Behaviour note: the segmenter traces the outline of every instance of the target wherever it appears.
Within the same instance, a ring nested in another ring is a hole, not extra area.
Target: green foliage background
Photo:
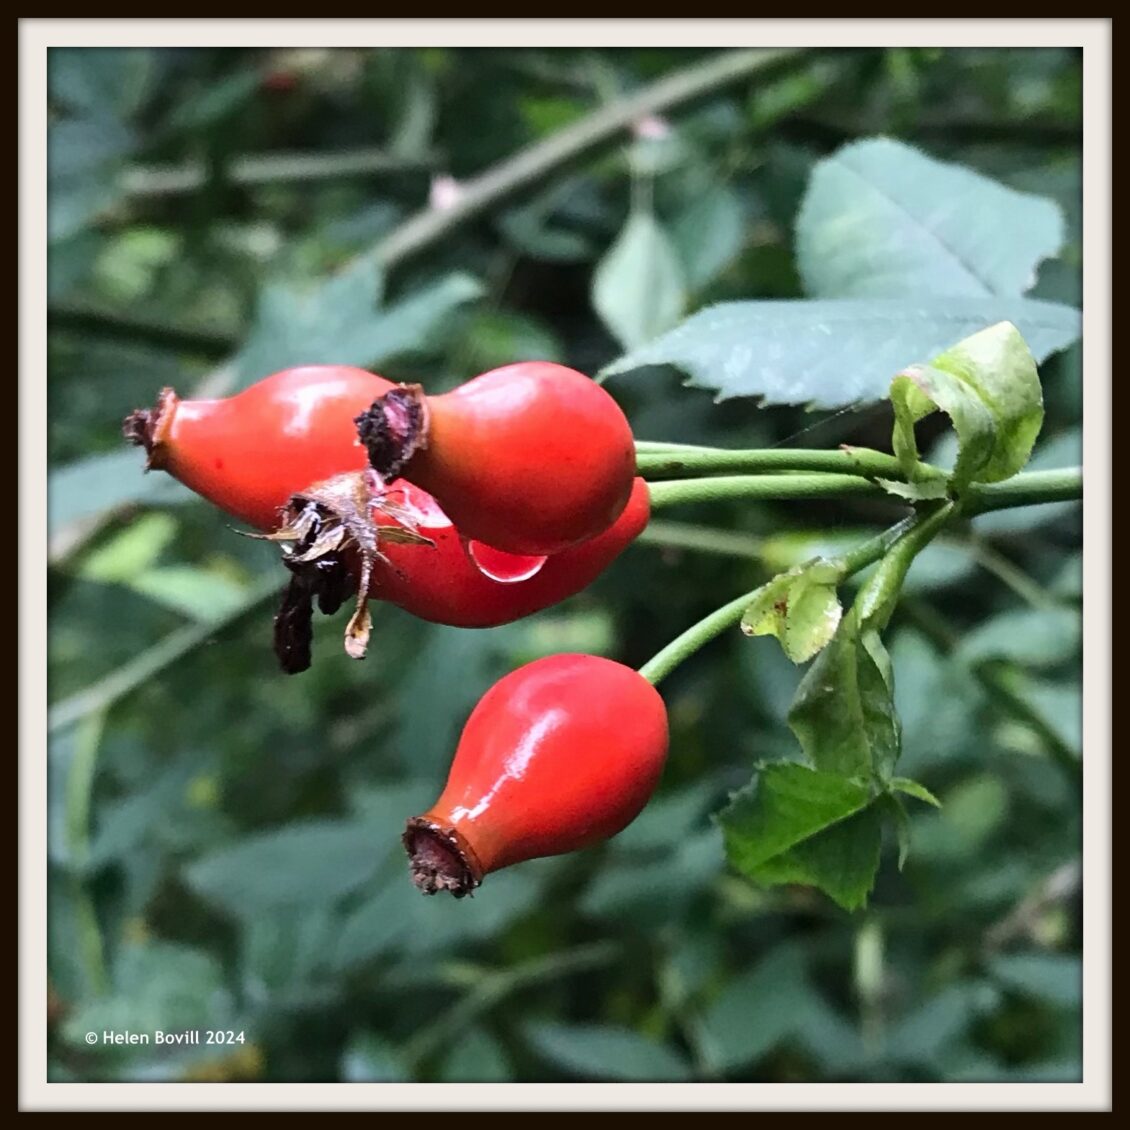
[[[284,579],[271,546],[238,537],[224,517],[122,448],[120,418],[170,384],[183,394],[224,394],[293,362],[353,362],[439,390],[509,360],[546,357],[595,373],[714,301],[847,297],[829,245],[794,237],[812,168],[845,143],[882,134],[1059,204],[1062,232],[1045,204],[1024,227],[1049,244],[1030,298],[1080,305],[1081,57],[1070,49],[840,51],[806,55],[716,92],[551,174],[382,271],[381,242],[427,201],[434,176],[463,180],[711,52],[666,50],[433,50],[53,49],[50,54],[49,441],[50,454],[49,1055],[54,1080],[1075,1080],[1081,1076],[1080,811],[1081,509],[1066,503],[983,516],[918,559],[887,634],[905,740],[899,772],[923,782],[944,806],[911,808],[912,855],[902,873],[888,844],[868,910],[849,915],[809,887],[757,888],[727,868],[716,813],[759,763],[796,755],[784,715],[801,676],[773,641],[730,632],[665,681],[673,752],[660,792],[629,830],[603,847],[494,874],[473,900],[424,899],[411,888],[398,839],[403,823],[437,796],[463,719],[485,688],[517,664],[557,650],[592,651],[638,665],[710,609],[815,554],[890,523],[897,502],[720,503],[667,513],[586,593],[520,623],[482,632],[432,626],[382,605],[364,664],[341,654],[340,618],[319,623],[313,670],[288,680],[270,653],[271,596]],[[674,370],[654,367],[608,379],[641,438],[751,448],[780,444],[888,446],[890,405],[818,414],[683,388]],[[1082,356],[1078,344],[1041,365],[1047,415],[1032,467],[1079,462]],[[804,326],[788,326],[779,362],[820,370],[819,404],[853,401],[859,359],[825,352],[817,367]],[[86,1046],[85,1032],[189,1029],[243,1032],[243,1043],[182,1049]],[[842,193],[840,165],[823,165],[825,197],[808,201],[809,216]],[[918,431],[945,447],[944,420]]]

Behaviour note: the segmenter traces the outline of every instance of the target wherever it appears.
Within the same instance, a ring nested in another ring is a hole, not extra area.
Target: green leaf
[[[592,298],[595,309],[610,331],[625,348],[638,348],[675,325],[684,310],[686,298],[682,267],[668,236],[650,213],[633,210],[619,236],[597,267],[594,275]]]
[[[944,480],[933,478],[917,482],[906,482],[879,478],[874,480],[892,495],[913,502],[946,499],[948,492],[947,485]]]
[[[990,972],[1010,988],[1066,1008],[1078,1008],[1082,1003],[1082,965],[1078,956],[1046,953],[1016,953],[996,957],[989,964]]]
[[[916,798],[936,808],[941,808],[942,804],[923,784],[908,778],[896,777],[891,779],[890,784],[891,789]]]
[[[878,869],[882,836],[880,805],[876,803],[805,841],[788,851],[767,861],[753,872],[752,878],[766,885],[794,883],[818,887],[845,910],[852,911],[865,906]]]
[[[1081,644],[1082,630],[1081,615],[1078,610],[1066,608],[1020,609],[1002,613],[980,624],[964,637],[956,653],[965,663],[974,664],[993,659],[1007,659],[1030,667],[1051,667],[1067,661],[1077,654]]]
[[[586,1079],[670,1082],[686,1079],[691,1074],[683,1058],[666,1046],[652,1042],[631,1029],[611,1026],[535,1023],[525,1026],[524,1034],[530,1046],[537,1054],[573,1075]]]
[[[151,48],[87,47],[78,48],[58,47],[47,51],[47,81],[50,98],[66,105],[70,110],[92,115],[123,117],[134,113],[147,95],[158,67],[156,52]]]
[[[844,571],[834,561],[818,558],[776,577],[757,590],[741,621],[742,632],[752,636],[774,635],[779,639],[786,654],[795,664],[806,662],[824,648],[833,637],[841,620],[842,610],[836,590]]]
[[[723,830],[727,857],[732,865],[747,875],[752,875],[770,861],[839,822],[866,808],[871,803],[871,793],[862,783],[834,773],[824,772],[793,763],[777,763],[762,768],[749,786],[734,794],[729,805],[718,814],[717,820]]]
[[[409,352],[435,351],[446,335],[453,311],[482,294],[480,284],[470,276],[457,272],[414,292],[394,304],[377,309],[382,276],[374,260],[366,257],[305,293],[277,284],[267,286],[261,294],[255,326],[235,362],[243,386],[287,367],[303,364],[331,364],[372,366]]]
[[[278,830],[253,835],[199,859],[188,868],[185,878],[196,892],[240,919],[251,919],[264,912],[286,907],[300,909],[311,904],[324,905],[358,888],[371,877],[382,857],[378,838],[371,823],[323,820],[292,823]]]
[[[729,1071],[757,1061],[796,1032],[806,1010],[818,1000],[807,973],[803,952],[797,945],[790,943],[775,948],[750,970],[731,981],[703,1015],[702,1024],[712,1065],[724,1071]]]
[[[672,240],[683,266],[688,288],[693,291],[700,290],[715,280],[742,251],[745,218],[740,200],[735,192],[723,182],[712,180],[704,192],[696,193],[674,222],[671,231]]]
[[[886,399],[892,374],[923,357],[932,357],[961,339],[1003,320],[1017,325],[1037,362],[1077,340],[1082,325],[1079,311],[1063,305],[1022,298],[978,298],[960,295],[866,300],[837,299],[722,303],[704,308],[655,341],[637,347],[601,371],[601,379],[647,366],[671,365],[690,375],[689,386],[716,391],[718,401],[741,396],[759,397],[767,404],[803,404],[826,409]]]
[[[182,946],[156,942],[144,945],[127,943],[118,955],[114,971],[114,992],[108,996],[91,1000],[66,1020],[63,1033],[70,1042],[83,1046],[85,1033],[106,1031],[131,1032],[180,1031],[192,1028],[218,1028],[231,1018],[232,1002],[223,985],[222,971],[217,961],[206,953]]]
[[[511,1081],[513,1075],[505,1050],[500,1043],[481,1028],[476,1027],[462,1034],[444,1062],[440,1077],[443,1082],[467,1082],[478,1083]]]
[[[916,475],[919,461],[914,424],[937,409],[949,416],[959,440],[959,453],[953,472],[953,482],[956,489],[960,489],[975,479],[990,457],[996,439],[993,417],[976,390],[948,372],[929,366],[912,366],[899,373],[891,383],[890,396],[895,415],[892,447],[909,477]]]
[[[164,606],[173,609],[201,622],[223,620],[246,603],[249,591],[248,586],[217,570],[184,565],[148,569],[127,581],[131,588]]]
[[[1064,218],[1057,204],[1047,198],[1021,193],[962,166],[936,161],[908,145],[877,137],[849,144],[815,166],[796,224],[798,266],[807,291],[815,297],[895,297],[908,293],[924,295],[1020,295],[1035,285],[1037,264],[1057,253],[1064,240]]]
[[[911,847],[911,838],[910,821],[904,805],[899,797],[889,793],[880,798],[884,808],[889,815],[894,826],[898,851],[897,865],[901,873],[909,856]]]
[[[876,631],[867,628],[860,630],[854,608],[843,620],[832,642],[820,653],[801,682],[789,714],[789,724],[805,752],[818,770],[850,777],[888,777],[898,757],[901,731],[893,703],[889,659]]]
[[[140,450],[122,450],[77,461],[52,470],[48,478],[48,529],[50,537],[70,524],[93,518],[108,510],[132,503],[168,505],[192,501],[198,497],[167,474],[157,472],[144,474],[145,455]]]
[[[410,1081],[410,1075],[399,1061],[396,1046],[368,1032],[362,1032],[352,1037],[342,1053],[341,1064],[341,1080],[347,1083],[393,1083]]]
[[[162,511],[142,515],[86,557],[77,574],[89,580],[105,583],[127,583],[153,566],[161,554],[177,537],[178,524],[172,516]]]

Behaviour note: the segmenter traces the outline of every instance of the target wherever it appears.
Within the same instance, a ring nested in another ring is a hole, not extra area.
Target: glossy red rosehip
[[[387,483],[402,476],[432,494],[464,535],[511,554],[551,555],[609,529],[627,504],[635,474],[635,449],[630,425],[614,399],[588,376],[549,362],[524,362],[490,371],[443,395],[427,396],[419,386],[401,386],[389,392],[358,418],[358,431],[368,450],[371,464]]]
[[[426,492],[403,481],[393,484],[389,494],[401,498],[408,512],[420,515],[416,530],[434,544],[384,543],[379,546],[385,560],[375,564],[369,590],[371,598],[396,604],[421,619],[466,628],[489,627],[511,622],[557,603],[585,589],[643,530],[649,519],[649,496],[646,481],[636,478],[627,506],[610,528],[595,537],[544,559],[507,555],[476,544],[465,545],[456,527]],[[393,516],[377,511],[376,522],[386,528],[397,524]]]
[[[525,860],[570,852],[616,835],[638,815],[659,783],[668,747],[668,727],[665,706],[656,689],[635,670],[606,658],[568,653],[548,657],[523,666],[500,680],[478,703],[464,728],[443,793],[431,810],[409,821],[403,838],[417,886],[427,894],[447,889],[459,898],[478,886],[486,874]]]
[[[401,480],[386,488],[370,469],[331,477],[291,496],[280,527],[264,537],[279,543],[292,578],[275,619],[275,650],[285,671],[296,674],[310,666],[311,622],[313,604],[329,615],[353,595],[358,599],[345,631],[345,649],[353,658],[364,658],[371,629],[370,599],[392,602],[423,619],[460,627],[489,627],[510,622],[570,597],[588,585],[646,526],[651,509],[647,482],[637,478],[628,505],[611,528],[594,538],[549,557],[518,557],[466,540],[427,491]]]
[[[358,443],[353,418],[379,396],[396,386],[380,376],[349,366],[302,366],[278,372],[225,399],[181,400],[171,388],[162,391],[156,409],[133,412],[124,423],[126,437],[147,449],[149,469],[163,469],[229,514],[259,529],[270,530],[279,524],[280,511],[295,492],[338,473],[365,468],[367,455]]]

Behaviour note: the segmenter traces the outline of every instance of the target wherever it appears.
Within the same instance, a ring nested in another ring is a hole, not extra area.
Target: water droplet
[[[515,583],[527,580],[538,574],[547,559],[547,556],[528,556],[511,554],[470,539],[466,544],[468,555],[479,570],[490,579],[502,583]]]

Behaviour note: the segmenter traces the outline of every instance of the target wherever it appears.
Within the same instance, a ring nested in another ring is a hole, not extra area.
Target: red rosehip
[[[517,555],[551,555],[608,529],[626,506],[635,476],[635,452],[632,431],[621,409],[608,393],[583,373],[549,362],[524,362],[490,371],[443,395],[427,396],[419,386],[401,386],[384,394],[356,421],[372,465],[387,483],[402,477],[431,492],[464,536]]]
[[[404,839],[415,884],[429,895],[443,889],[461,898],[479,885],[486,874],[525,860],[570,852],[617,834],[638,815],[659,783],[668,747],[666,707],[656,689],[636,671],[612,660],[583,654],[565,654],[540,659],[506,675],[479,701],[463,730],[444,791],[431,810],[408,821]]]
[[[391,494],[402,490],[407,508],[422,514],[416,531],[433,542],[433,546],[400,542],[380,545],[385,560],[375,568],[368,592],[375,599],[394,603],[421,619],[461,627],[489,627],[510,622],[557,603],[587,587],[643,530],[649,519],[649,499],[646,481],[637,477],[627,505],[613,525],[595,537],[545,558],[524,558],[463,541],[460,532],[424,491],[401,480],[392,486]],[[396,519],[378,510],[376,520],[384,528],[395,523]]]
[[[366,652],[371,623],[368,599],[388,601],[423,619],[466,628],[491,627],[517,620],[576,594],[594,580],[646,526],[650,512],[648,487],[644,479],[636,479],[628,504],[611,528],[591,539],[549,557],[519,557],[466,541],[429,493],[402,480],[385,489],[370,470],[335,476],[292,496],[281,528],[265,537],[282,544],[285,563],[294,575],[276,619],[275,648],[284,669],[295,674],[310,664],[311,620],[314,599],[323,612],[334,613],[350,595],[357,594],[357,606],[345,630],[346,652],[358,659]]]
[[[278,372],[225,399],[181,400],[171,388],[162,390],[156,409],[136,411],[124,420],[124,434],[148,452],[148,469],[162,469],[228,513],[261,530],[275,529],[290,495],[339,473],[366,467],[366,454],[357,442],[353,418],[377,397],[396,386],[380,376],[349,366],[303,366]]]

